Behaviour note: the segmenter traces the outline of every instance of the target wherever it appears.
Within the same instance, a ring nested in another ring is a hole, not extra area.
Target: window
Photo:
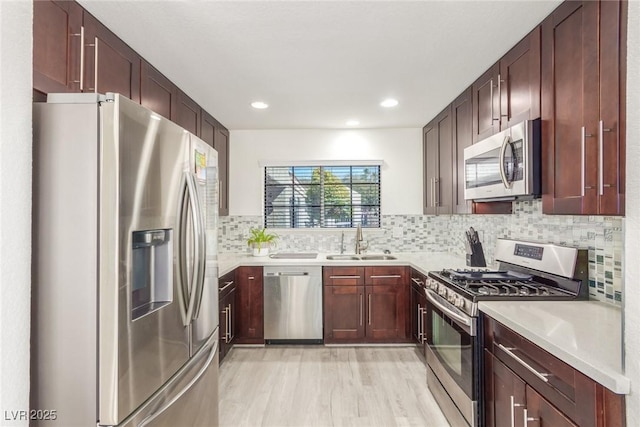
[[[371,228],[380,227],[380,165],[368,166],[265,166],[265,186],[264,223],[267,228],[331,228],[363,226]]]

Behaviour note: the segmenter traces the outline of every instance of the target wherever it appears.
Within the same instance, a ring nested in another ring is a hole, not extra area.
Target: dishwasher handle
[[[309,276],[309,272],[279,272],[275,273],[266,273],[266,276],[291,276],[296,277],[305,276]]]

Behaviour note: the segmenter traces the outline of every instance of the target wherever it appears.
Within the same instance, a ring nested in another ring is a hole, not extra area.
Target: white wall
[[[640,234],[640,170],[638,166],[640,162],[640,2],[631,0],[628,4],[628,30],[627,107],[627,115],[626,162],[627,166],[626,183],[625,254],[625,308],[624,312],[625,326],[625,342],[626,374],[631,381],[632,394],[627,397],[627,426],[640,426],[640,261],[640,246],[637,241]]]
[[[231,131],[230,140],[230,215],[263,215],[263,192],[264,172],[259,162],[273,160],[295,161],[324,160],[384,160],[381,170],[381,202],[383,214],[422,214],[422,129],[330,130],[253,130]]]
[[[0,413],[2,425],[28,425],[27,421],[13,422],[6,419],[8,411],[29,410],[29,358],[30,312],[31,218],[31,182],[32,56],[32,1],[0,1],[0,239]]]

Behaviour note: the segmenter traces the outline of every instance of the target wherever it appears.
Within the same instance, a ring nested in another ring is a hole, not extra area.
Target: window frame
[[[360,224],[364,228],[373,230],[382,228],[381,176],[382,168],[380,163],[373,163],[366,161],[355,161],[336,164],[328,162],[293,164],[263,164],[263,223],[266,228],[288,230],[337,230],[356,227]],[[347,204],[326,204],[326,189],[340,185],[345,186],[349,194],[349,200]],[[301,189],[306,189],[303,197],[307,197],[307,191],[313,188],[317,188],[319,192],[319,204],[296,204],[297,196]],[[331,223],[335,218],[327,218],[327,207],[343,208],[347,211],[348,223],[340,222]],[[374,187],[374,200],[368,203],[354,202],[354,193],[360,198],[362,193],[356,190],[360,187]],[[348,170],[348,174],[344,176],[340,182],[327,183],[327,173],[333,173],[337,169]],[[273,200],[288,187],[293,203],[274,205]],[[282,222],[268,218],[274,211],[274,206],[279,207],[284,211],[289,210]],[[354,172],[361,171],[363,174],[366,169],[372,170],[373,180],[358,179]],[[291,181],[279,180],[272,178],[284,170],[288,170]],[[307,219],[305,224],[300,221],[300,213],[310,208],[317,211],[315,215],[305,213]],[[305,170],[309,177],[309,182],[301,182],[296,179],[305,174],[296,174],[296,171]],[[320,183],[312,183],[313,175],[318,171]],[[319,225],[309,225],[309,221],[315,216]],[[365,215],[373,217],[363,221]],[[280,187],[280,191],[274,190]]]

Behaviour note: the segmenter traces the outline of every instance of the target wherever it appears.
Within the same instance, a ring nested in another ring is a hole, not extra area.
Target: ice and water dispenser
[[[132,233],[132,269],[133,267],[131,294],[131,311],[132,320],[138,319],[171,303],[173,299],[172,279],[173,253],[172,230],[164,229],[137,231]]]

